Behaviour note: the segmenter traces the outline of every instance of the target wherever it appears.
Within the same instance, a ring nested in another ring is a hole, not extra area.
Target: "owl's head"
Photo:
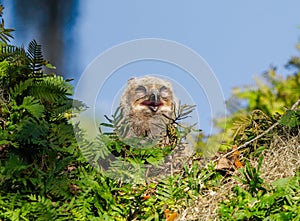
[[[176,99],[173,93],[172,87],[170,83],[164,79],[159,78],[151,76],[147,76],[139,78],[132,78],[128,81],[126,89],[124,91],[121,102],[121,106],[125,107],[130,112],[127,114],[134,115],[141,114],[145,116],[149,116],[160,115],[164,114],[170,117],[174,110],[176,103]]]

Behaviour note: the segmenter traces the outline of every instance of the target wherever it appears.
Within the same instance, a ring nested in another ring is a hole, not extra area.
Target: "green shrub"
[[[0,29],[0,177],[0,220],[171,220],[203,198],[212,196],[207,202],[212,203],[220,188],[231,174],[226,171],[216,171],[214,163],[209,162],[198,156],[193,156],[178,173],[167,176],[154,181],[142,179],[146,171],[142,164],[155,164],[173,149],[150,149],[135,148],[124,145],[114,133],[100,135],[93,141],[84,139],[84,132],[75,124],[70,123],[73,111],[82,111],[86,108],[84,104],[72,99],[73,88],[69,81],[53,73],[45,74],[45,69],[56,69],[43,57],[41,45],[32,40],[26,48],[9,45],[13,29],[5,28],[3,20]],[[230,103],[232,112],[225,122],[224,118],[216,120],[229,146],[242,144],[262,133],[279,121],[279,126],[270,134],[250,144],[246,149],[250,153],[261,154],[261,150],[269,146],[275,134],[286,132],[295,134],[300,126],[298,109],[288,110],[299,97],[300,72],[284,79],[279,78],[273,68],[265,76],[267,81],[264,85],[258,80],[256,88],[235,89]],[[268,186],[261,177],[260,171],[261,161],[256,169],[247,162],[238,179],[241,185],[234,186],[233,193],[225,201],[219,202],[219,215],[222,220],[299,220],[299,173],[293,177],[278,179]],[[99,165],[99,160],[107,158],[111,151],[123,161],[115,160],[112,174],[104,173]],[[110,179],[109,174],[120,178],[119,174],[127,176],[129,181],[134,181],[134,185],[119,179]],[[289,65],[300,69],[299,58],[291,58]],[[188,126],[178,133],[183,136],[193,128]],[[193,108],[186,106],[184,114],[188,114]],[[113,126],[113,120],[103,126]],[[0,17],[4,8],[0,5]],[[201,145],[205,145],[205,139],[201,139]],[[131,164],[123,165],[124,159]],[[240,103],[246,106],[233,106]],[[245,158],[249,155],[242,151]],[[194,218],[199,218],[197,213]]]
[[[252,167],[248,162],[242,172],[243,178],[237,177],[240,182],[247,186],[244,188],[237,185],[233,187],[233,191],[234,195],[220,203],[219,211],[221,216],[221,220],[299,220],[299,206],[300,200],[299,195],[300,191],[299,182],[299,173],[297,176],[279,179],[273,182],[271,186],[267,186],[264,182],[259,173],[259,168],[262,161],[262,157],[257,168]]]

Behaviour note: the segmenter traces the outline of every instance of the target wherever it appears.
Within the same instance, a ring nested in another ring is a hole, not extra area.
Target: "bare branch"
[[[218,157],[217,159],[213,160],[213,162],[215,162],[219,160],[221,158],[225,158],[232,154],[236,151],[246,147],[246,146],[255,141],[259,139],[267,134],[276,127],[278,126],[279,122],[277,122],[275,123],[265,131],[261,134],[248,141],[234,149],[225,154]],[[300,103],[300,99],[298,99],[297,102],[295,102],[291,108],[291,110],[295,110],[298,107]]]

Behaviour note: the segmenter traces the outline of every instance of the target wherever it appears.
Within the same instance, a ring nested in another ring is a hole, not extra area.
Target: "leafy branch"
[[[231,155],[238,150],[242,149],[246,147],[250,144],[259,139],[267,134],[275,128],[282,122],[280,121],[278,121],[275,123],[270,127],[262,133],[259,135],[248,141],[234,149],[230,151],[225,154],[221,155],[215,159],[214,158],[213,162],[217,162],[218,161],[222,158],[225,158]],[[293,105],[290,110],[294,110],[298,107],[300,103],[300,99],[293,104]]]
[[[4,19],[1,20],[0,29],[0,39],[3,43],[7,44],[13,37],[11,33],[12,32],[15,30],[10,28],[5,28]],[[0,5],[0,17],[2,17],[3,12],[4,8],[3,5]]]

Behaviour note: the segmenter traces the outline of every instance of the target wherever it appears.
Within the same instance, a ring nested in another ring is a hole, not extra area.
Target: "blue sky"
[[[286,63],[289,57],[297,53],[295,46],[299,38],[300,15],[299,14],[300,2],[296,0],[292,1],[244,1],[235,0],[223,1],[191,1],[179,3],[179,1],[104,1],[91,0],[82,2],[80,18],[78,25],[79,49],[81,56],[81,61],[84,65],[88,63],[96,56],[111,47],[126,41],[141,38],[162,38],[176,41],[190,47],[202,56],[209,64],[215,72],[224,88],[225,94],[229,95],[230,87],[251,83],[253,74],[259,74],[266,70],[270,64],[281,67]]]
[[[271,65],[277,66],[279,71],[283,74],[289,73],[283,67],[291,56],[298,54],[295,46],[298,41],[300,32],[300,17],[299,13],[300,1],[274,1],[269,0],[263,1],[241,1],[237,0],[221,1],[169,1],[103,1],[91,0],[82,2],[81,17],[78,24],[79,49],[81,57],[80,59],[83,66],[87,64],[99,54],[110,48],[123,42],[144,38],[160,38],[172,40],[185,45],[195,51],[207,61],[217,77],[224,92],[224,97],[229,98],[231,87],[253,84],[253,75],[260,75]],[[124,67],[119,79],[125,84],[128,75],[147,74],[157,71],[161,74],[167,73],[172,75],[171,70],[164,67],[160,69],[153,64],[144,65],[136,63],[135,67]],[[210,114],[207,101],[201,100],[197,105],[200,109],[201,121],[204,128],[208,129]]]
[[[145,38],[160,38],[175,41],[188,47],[203,57],[212,69],[221,85],[225,98],[229,98],[231,87],[253,84],[253,75],[261,75],[271,64],[277,67],[282,74],[291,73],[282,68],[291,56],[299,54],[295,47],[300,35],[300,16],[299,12],[300,0],[275,1],[271,0],[260,1],[256,0],[250,1],[231,0],[225,1],[217,0],[207,1],[200,0],[180,1],[168,0],[160,1],[156,0],[148,1],[135,0],[119,1],[114,0],[108,1],[89,0],[80,2],[79,16],[72,33],[75,37],[74,51],[66,56],[74,64],[70,69],[71,76],[78,80],[79,76],[96,57],[113,47],[124,42]],[[136,62],[123,67],[116,71],[99,96],[101,107],[99,111],[105,113],[110,112],[112,108],[112,95],[119,94],[127,79],[134,75],[153,74],[163,75],[172,78],[174,73],[174,80],[178,82],[185,82],[185,88],[196,103],[200,117],[200,127],[209,130],[211,117],[209,102],[205,97],[205,91],[193,86],[192,80],[188,80],[185,72],[174,66],[157,62]],[[195,95],[197,89],[201,95]],[[16,36],[17,40],[23,36]]]

